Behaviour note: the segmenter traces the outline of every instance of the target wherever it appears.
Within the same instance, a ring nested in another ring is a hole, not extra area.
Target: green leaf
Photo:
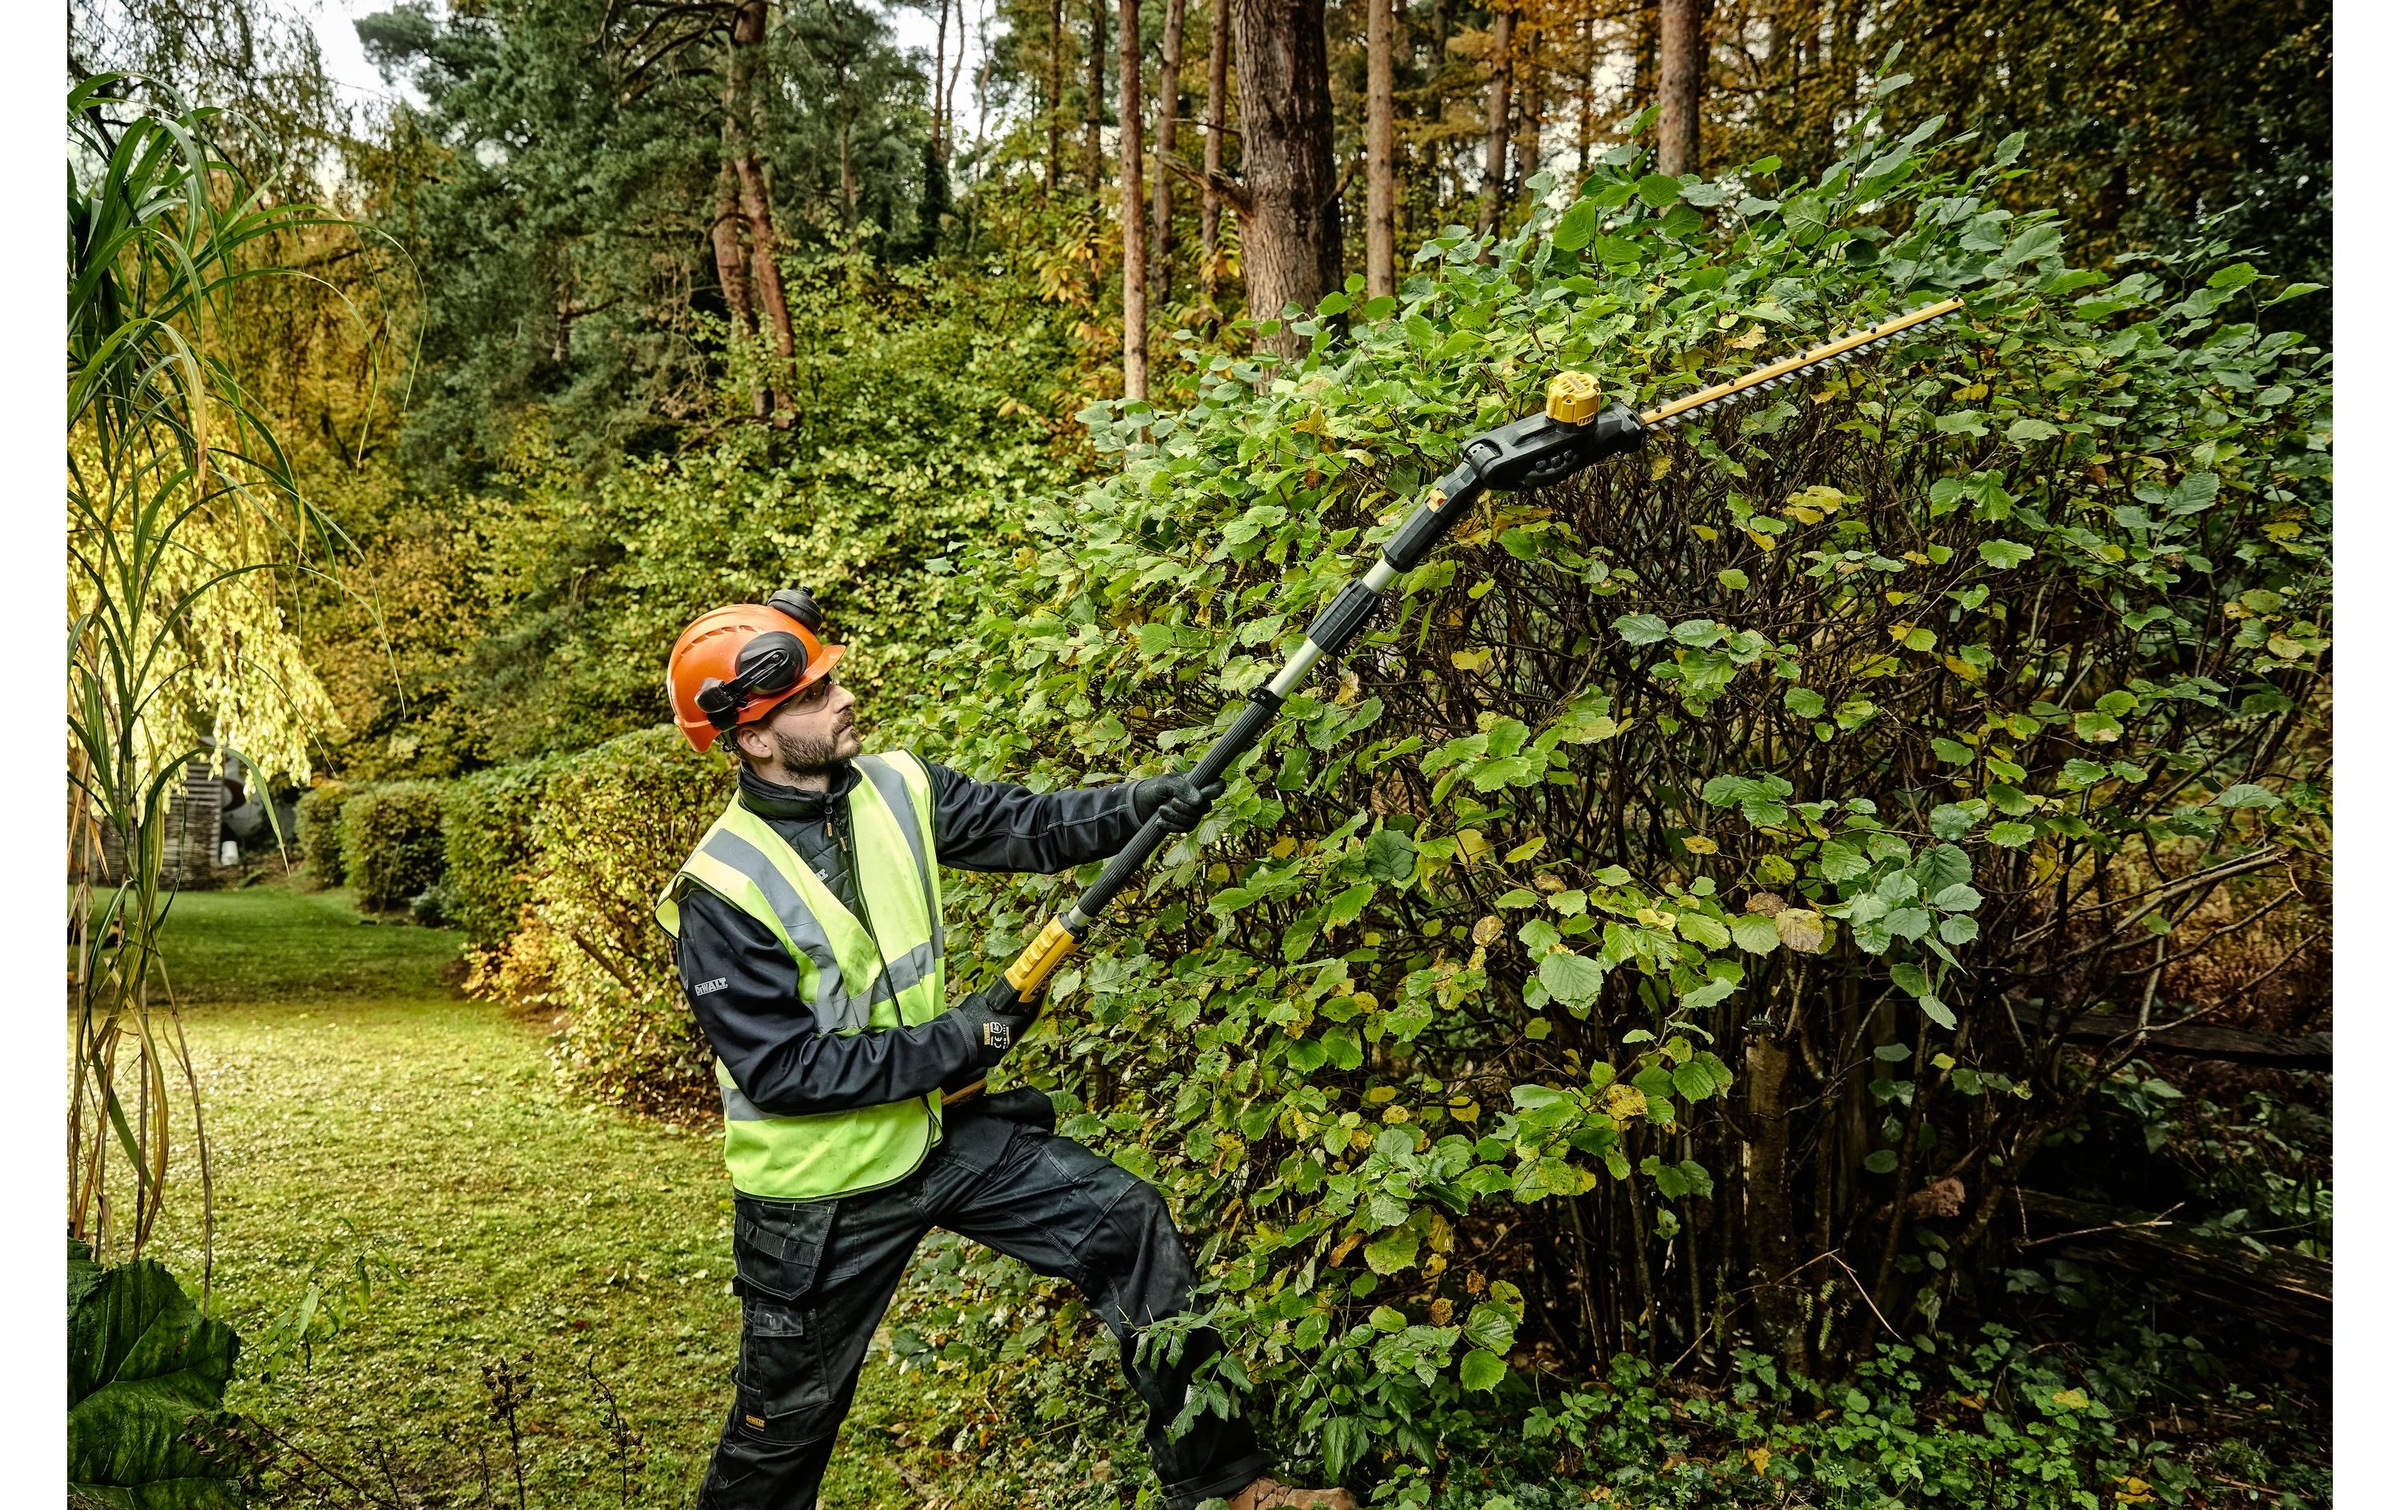
[[[1355,920],[1373,896],[1376,888],[1373,882],[1360,882],[1337,895],[1327,908],[1323,925],[1328,928],[1346,925]]]
[[[1950,764],[1971,764],[1976,758],[1974,750],[1961,742],[1943,737],[1935,737],[1931,742],[1931,748],[1937,759]]]
[[[1995,845],[2006,848],[2022,847],[2035,837],[2036,831],[2032,825],[2019,822],[2000,822],[1992,825],[1986,832],[1986,838]]]
[[[2255,784],[2244,783],[2231,786],[2220,793],[2211,805],[2231,809],[2274,809],[2283,806],[2283,799],[2265,788]]]
[[[2031,547],[2004,539],[1993,539],[1980,542],[1977,548],[1981,559],[1989,566],[1998,570],[2009,570],[2029,559],[2035,554]]]
[[[1825,879],[1839,883],[1865,875],[1872,866],[1856,849],[1837,841],[1827,841],[1820,846],[1818,866]]]
[[[1416,846],[1408,835],[1391,828],[1383,828],[1370,835],[1365,843],[1367,872],[1370,877],[1394,885],[1403,885],[1413,878],[1416,862]]]
[[[1746,952],[1762,955],[1770,953],[1779,946],[1780,938],[1773,917],[1752,913],[1745,913],[1734,918],[1731,924],[1733,942]]]
[[[1596,998],[1605,984],[1606,971],[1597,960],[1570,952],[1551,952],[1542,958],[1537,972],[1542,985],[1555,998],[1571,1005],[1580,1006]]]
[[[1676,1092],[1688,1102],[1695,1103],[1709,1099],[1715,1091],[1715,1080],[1706,1069],[1695,1062],[1687,1062],[1672,1069],[1671,1076]]]
[[[1701,912],[1683,911],[1676,914],[1676,931],[1685,939],[1709,949],[1722,949],[1731,942],[1731,934],[1726,924]]]
[[[2062,238],[2061,228],[2054,222],[2044,222],[2024,230],[2009,243],[1998,259],[2003,268],[2012,268],[2024,262],[2058,255]]]
[[[1901,962],[1891,965],[1890,973],[1893,983],[1908,995],[1917,996],[1928,994],[1932,988],[1922,968],[1912,963]]]
[[[2013,422],[2006,433],[2009,440],[2021,444],[2029,444],[2053,439],[2059,432],[2056,426],[2048,422],[2030,417],[2024,417]]]
[[[1825,701],[1822,694],[1804,687],[1794,686],[1786,689],[1783,700],[1786,708],[1801,718],[1812,719],[1819,717],[1824,711]]]
[[[1584,198],[1571,205],[1560,220],[1551,237],[1553,245],[1562,251],[1571,252],[1578,251],[1589,245],[1596,231],[1598,212],[1597,201]]]
[[[1979,923],[1972,917],[1961,913],[1943,918],[1937,933],[1944,943],[1952,945],[1962,945],[1973,941],[1979,935]]]
[[[1462,1336],[1470,1345],[1498,1355],[1505,1355],[1513,1345],[1517,1328],[1522,1319],[1522,1306],[1484,1300],[1474,1306],[1462,1328]]]
[[[1467,1352],[1460,1362],[1460,1383],[1469,1391],[1490,1392],[1506,1377],[1507,1369],[1501,1359],[1490,1352],[1480,1349]]]
[[[1926,1016],[1946,1030],[1955,1030],[1958,1021],[1952,1010],[1931,994],[1917,996],[1917,1003]]]
[[[1945,912],[1971,912],[1981,905],[1982,895],[1971,885],[1958,881],[1941,889],[1931,899],[1935,908]]]
[[[1682,187],[1677,179],[1661,174],[1651,174],[1639,180],[1635,187],[1636,193],[1648,207],[1655,210],[1664,209],[1677,203],[1681,197]]]
[[[1898,1158],[1896,1153],[1889,1149],[1876,1149],[1864,1157],[1863,1166],[1868,1172],[1881,1175],[1891,1173],[1897,1168]]]
[[[1369,1268],[1378,1275],[1391,1275],[1416,1264],[1421,1239],[1415,1229],[1405,1225],[1390,1229],[1381,1237],[1365,1245],[1364,1255]]]
[[[1613,622],[1613,626],[1624,640],[1636,646],[1651,644],[1667,639],[1671,631],[1663,619],[1654,614],[1629,614],[1621,616]]]
[[[243,1504],[228,1455],[210,1456],[186,1436],[201,1435],[217,1416],[241,1343],[228,1325],[201,1316],[169,1271],[153,1260],[140,1260],[97,1273],[69,1276],[83,1291],[69,1311],[67,1330],[67,1451],[69,1484],[110,1500],[165,1510],[236,1510]]]

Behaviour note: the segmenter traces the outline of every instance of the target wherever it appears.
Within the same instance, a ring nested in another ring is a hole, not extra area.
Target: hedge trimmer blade
[[[1639,416],[1645,428],[1673,419],[1696,417],[1748,395],[1810,380],[1820,370],[1856,361],[1905,333],[1939,321],[1964,309],[1961,300],[1951,298],[1923,307],[1864,331],[1833,341],[1809,351],[1698,392]]]

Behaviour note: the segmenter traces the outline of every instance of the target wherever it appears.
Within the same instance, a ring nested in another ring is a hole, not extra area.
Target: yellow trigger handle
[[[1005,972],[1005,977],[1018,991],[1020,1001],[1030,1002],[1036,999],[1048,979],[1075,950],[1078,941],[1059,918],[1053,917]]]

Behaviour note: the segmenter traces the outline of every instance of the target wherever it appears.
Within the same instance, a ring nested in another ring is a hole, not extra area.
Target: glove
[[[1029,1028],[1037,1013],[1039,1002],[1020,1002],[1016,988],[1003,976],[961,1003],[957,1010],[966,1015],[975,1036],[969,1062],[975,1069],[988,1069],[997,1065]]]
[[[1169,774],[1142,780],[1133,784],[1133,797],[1137,813],[1146,822],[1155,817],[1163,820],[1168,833],[1188,834],[1197,827],[1227,787],[1221,778],[1201,785],[1186,774]]]

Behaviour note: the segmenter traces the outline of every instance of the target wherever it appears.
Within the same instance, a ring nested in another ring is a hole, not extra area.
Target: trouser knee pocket
[[[737,1402],[731,1424],[740,1434],[761,1442],[794,1443],[825,1435],[840,1424],[826,1418],[835,1393],[829,1371],[814,1283],[833,1215],[832,1202],[784,1203],[737,1200],[735,1227],[735,1268],[743,1303],[743,1324],[735,1379]]]

